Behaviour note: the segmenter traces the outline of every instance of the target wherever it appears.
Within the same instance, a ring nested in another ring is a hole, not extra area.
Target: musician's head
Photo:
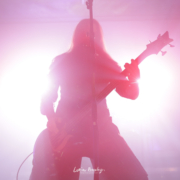
[[[89,46],[90,36],[90,20],[88,19],[82,19],[78,24],[75,29],[72,41],[72,45],[71,49],[72,49],[80,45]],[[98,21],[97,20],[93,20],[93,24],[94,38],[95,48],[99,48],[105,50],[105,48],[103,38],[103,34],[102,29]]]

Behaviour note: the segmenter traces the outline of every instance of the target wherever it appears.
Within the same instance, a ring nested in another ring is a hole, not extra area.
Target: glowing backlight
[[[156,56],[151,56],[146,60],[149,62],[143,62],[140,66],[141,75],[141,79],[139,80],[139,84],[140,92],[139,97],[134,101],[119,97],[117,100],[117,94],[113,93],[108,97],[108,104],[110,108],[112,116],[118,119],[123,119],[127,121],[135,121],[137,124],[137,121],[143,121],[148,119],[156,115],[157,112],[161,114],[164,108],[164,107],[168,102],[168,98],[170,97],[173,84],[173,74],[170,69],[164,62],[160,60],[158,61]]]
[[[27,58],[19,63],[18,63],[10,68],[6,72],[3,76],[0,91],[0,100],[1,98],[0,107],[6,118],[8,118],[10,123],[18,128],[23,127],[23,129],[27,129],[34,132],[37,134],[40,130],[40,129],[44,128],[43,123],[47,123],[41,119],[44,118],[40,113],[40,102],[42,94],[48,87],[48,84],[46,76],[48,73],[48,67],[52,58],[41,56],[36,54],[35,57],[31,57]]]

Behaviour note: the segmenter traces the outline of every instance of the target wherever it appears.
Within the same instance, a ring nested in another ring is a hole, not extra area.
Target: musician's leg
[[[43,131],[42,131],[38,137],[35,144],[34,148],[33,161],[33,166],[30,178],[30,180],[56,180],[56,170],[53,164],[54,164],[54,160],[50,142],[49,137],[48,131],[47,129]]]
[[[65,179],[72,180],[79,180],[81,164],[82,157],[86,156],[87,158],[90,154],[89,150],[91,149],[88,144],[89,143],[85,142],[81,143],[81,138],[72,138],[70,141],[70,146],[68,146],[64,152],[63,152],[59,162],[58,169],[59,176],[63,178],[65,180]]]
[[[71,149],[68,149],[64,152],[63,153],[59,160],[59,162],[57,166],[58,170],[58,177],[62,178],[63,180],[67,179],[72,180],[79,180],[80,171],[79,173],[78,169],[80,168],[81,162],[82,157],[76,149],[76,147],[75,147]]]
[[[79,178],[80,172],[77,170],[80,168],[81,164],[81,160],[83,156],[87,156],[87,153],[90,148],[85,144],[79,144],[77,143],[79,139],[73,139],[72,137],[72,142],[70,142],[70,147],[66,148],[66,150],[59,154],[53,154],[52,150],[49,137],[48,130],[44,130],[38,137],[35,144],[34,150],[33,163],[33,167],[31,175],[30,180],[63,180],[67,179],[72,180],[78,180]]]
[[[114,130],[110,132],[107,131],[108,136],[106,136],[106,142],[101,144],[100,147],[100,160],[99,158],[100,164],[100,169],[104,169],[101,176],[105,175],[107,179],[116,180],[122,179],[123,180],[148,180],[147,174],[146,172],[127,144],[124,140],[118,133],[113,133],[116,131],[118,132],[114,126]]]

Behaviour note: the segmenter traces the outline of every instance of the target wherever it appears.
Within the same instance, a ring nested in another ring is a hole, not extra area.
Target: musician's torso
[[[87,49],[82,49],[82,48],[74,52],[65,54],[57,57],[55,61],[56,69],[55,77],[61,88],[61,98],[58,105],[56,113],[60,117],[65,121],[69,121],[73,120],[74,115],[78,113],[81,114],[82,112],[82,108],[92,100],[92,67],[93,67],[91,59],[90,60],[88,56]],[[95,62],[96,62],[95,71],[95,79],[96,95],[105,88],[112,78],[113,79],[122,70],[113,60],[105,58],[100,55],[96,55]],[[97,104],[97,117],[100,124],[107,122],[112,123],[109,111],[105,99]],[[79,124],[79,129],[83,129],[83,133],[89,132],[89,128],[92,124],[92,115],[91,110],[84,118],[84,123]]]

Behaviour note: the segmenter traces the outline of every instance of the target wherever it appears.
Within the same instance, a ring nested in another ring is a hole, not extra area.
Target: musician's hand
[[[138,65],[135,61],[135,60],[132,59],[131,62],[131,64],[127,63],[124,65],[125,68],[128,72],[128,77],[129,81],[134,82],[138,80],[139,78],[140,80],[140,71]]]

